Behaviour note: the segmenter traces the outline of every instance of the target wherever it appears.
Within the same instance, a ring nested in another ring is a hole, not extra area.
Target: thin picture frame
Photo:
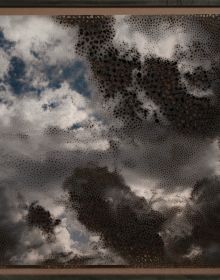
[[[80,7],[96,7],[94,8],[101,7],[139,7],[219,7],[219,0],[203,0],[197,1],[199,0],[124,0],[122,1],[116,0],[61,0],[63,1],[57,0],[26,0],[19,1],[17,0],[10,0],[6,1],[0,0],[0,7],[58,7],[75,7],[73,8]]]
[[[56,0],[52,1],[48,0],[32,1],[28,1],[24,0],[19,2],[16,0],[8,0],[7,2],[3,1],[0,1],[0,15],[46,15],[50,16],[59,15],[120,15],[124,14],[141,15],[178,15],[213,14],[220,14],[220,3],[218,0],[214,1],[204,0],[197,4],[196,1],[177,1],[143,1],[127,0],[122,3],[115,0],[97,1],[93,0],[79,1],[81,0],[70,1],[66,0],[62,1]],[[220,268],[191,268],[187,267],[169,268],[134,268],[111,266],[109,267],[101,266],[73,268],[53,268],[49,267],[45,268],[40,267],[28,266],[10,267],[6,266],[0,268],[0,275],[9,275],[13,276],[24,275],[24,276],[31,275],[82,275],[95,275],[99,276],[116,275],[132,275],[139,276],[143,275],[172,276],[189,275],[220,276]]]

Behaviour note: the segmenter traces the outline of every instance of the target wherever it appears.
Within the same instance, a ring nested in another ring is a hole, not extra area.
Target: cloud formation
[[[142,265],[181,264],[200,265],[206,262],[211,265],[218,265],[219,253],[219,240],[215,233],[218,229],[219,179],[219,55],[219,31],[214,18],[190,17],[149,17],[145,16],[87,17],[73,17],[0,16],[0,58],[2,66],[0,72],[0,151],[1,161],[0,168],[1,216],[0,222],[1,264],[51,264],[58,265],[117,264]],[[209,203],[209,192],[214,204]]]
[[[115,172],[110,172],[105,168],[95,168],[75,169],[73,175],[65,180],[64,187],[69,193],[69,202],[71,206],[77,213],[78,219],[90,230],[100,235],[105,245],[115,251],[131,264],[136,266],[153,265],[163,264],[164,251],[164,245],[159,233],[166,218],[158,212],[153,210],[144,198],[136,196],[124,182],[122,178]]]

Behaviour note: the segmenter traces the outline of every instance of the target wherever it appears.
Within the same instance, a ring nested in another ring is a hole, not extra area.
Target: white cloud
[[[20,241],[20,245],[19,250],[16,255],[11,258],[11,261],[15,264],[24,264],[29,265],[39,263],[43,261],[51,256],[56,253],[67,253],[72,252],[74,255],[79,253],[77,249],[75,249],[75,242],[71,239],[68,231],[65,224],[56,228],[55,230],[56,238],[53,242],[48,242],[46,236],[42,235],[42,233],[39,229],[35,228],[31,230],[24,230],[22,237]]]
[[[86,109],[86,101],[84,97],[75,91],[71,90],[67,83],[63,83],[61,88],[53,90],[51,89],[42,92],[40,97],[36,96],[25,96],[21,99],[16,102],[16,106],[15,110],[18,115],[20,114],[22,119],[26,122],[33,126],[37,130],[45,128],[48,126],[57,126],[61,128],[61,129],[65,129],[75,123],[81,122],[87,119],[90,113]],[[43,105],[49,106],[44,111]]]
[[[1,63],[0,72],[0,78],[2,79],[7,72],[9,68],[9,57],[7,53],[2,49],[0,49],[0,59]]]
[[[0,96],[6,102],[0,103],[0,126],[2,130],[2,135],[0,141],[5,148],[16,153],[30,156],[30,155],[38,157],[42,153],[55,149],[62,150],[105,150],[109,147],[108,142],[102,134],[104,127],[101,122],[96,120],[90,107],[89,100],[70,88],[68,84],[64,82],[59,89],[47,89],[39,95],[28,93],[23,96],[16,96],[11,94],[9,90],[0,92]],[[50,127],[56,127],[61,130],[54,134],[54,137],[49,136],[45,131]],[[60,132],[66,130],[75,124],[79,124],[82,123],[79,129],[67,132]],[[27,141],[21,141],[18,136],[20,132],[28,136]]]
[[[67,61],[75,56],[74,51],[74,46],[76,42],[76,30],[72,29],[65,29],[60,25],[52,20],[51,17],[35,16],[0,16],[0,26],[3,30],[5,38],[16,43],[16,46],[14,50],[14,55],[21,57],[26,61],[33,61],[34,58],[33,51],[37,53],[43,60],[50,64],[55,64],[60,62]]]
[[[119,47],[122,43],[129,49],[136,48],[139,53],[143,56],[148,55],[155,55],[159,57],[167,59],[171,59],[174,54],[176,45],[180,45],[183,49],[187,49],[188,35],[179,27],[175,27],[171,29],[168,29],[165,23],[160,25],[156,30],[152,31],[153,32],[155,31],[156,35],[150,36],[141,32],[131,29],[129,25],[126,21],[126,17],[122,16],[116,16],[116,23],[115,28],[116,32],[115,36],[114,41],[115,46]]]

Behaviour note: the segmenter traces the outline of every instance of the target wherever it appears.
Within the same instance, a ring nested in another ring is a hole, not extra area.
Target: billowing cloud
[[[50,64],[54,64],[73,59],[74,55],[74,49],[73,47],[77,39],[76,32],[73,28],[70,30],[63,30],[63,28],[58,25],[55,25],[53,21],[51,21],[50,17],[30,16],[1,16],[0,21],[0,26],[3,31],[5,39],[12,41],[17,45],[13,50],[13,55],[19,56],[26,61],[36,63],[38,55],[39,56]]]
[[[176,259],[176,263],[184,263],[188,264],[199,263],[204,266],[218,266],[220,253],[219,246],[219,224],[220,212],[219,207],[220,195],[219,197],[220,188],[219,177],[215,176],[213,177],[205,178],[197,182],[193,188],[191,194],[191,196],[186,206],[181,214],[177,219],[177,224],[173,223],[167,227],[168,230],[166,235],[167,239],[169,255]],[[178,232],[175,228],[183,224],[182,231]]]
[[[84,224],[88,229],[100,235],[105,245],[115,251],[131,264],[142,266],[162,263],[164,255],[163,241],[159,234],[159,232],[165,219],[159,212],[153,210],[144,198],[138,197],[131,191],[129,187],[125,185],[122,178],[115,172],[108,172],[107,168],[79,168],[74,171],[73,175],[65,180],[64,187],[69,193],[69,202],[72,208],[77,212],[77,216],[80,222]]]
[[[156,16],[77,17],[1,16],[0,21],[0,58],[2,65],[0,73],[0,187],[2,195],[0,224],[2,248],[1,264],[52,264],[56,265],[119,264],[145,265],[172,264],[218,264],[219,241],[215,231],[218,220],[218,200],[219,150],[219,52],[218,29],[213,18],[194,17]],[[208,189],[213,195],[213,206],[209,205]],[[197,222],[200,213],[203,218]],[[213,25],[212,33],[208,30]]]
[[[88,89],[84,77],[86,73],[86,67],[79,60],[75,60],[74,37],[77,42],[76,30],[65,30],[55,23],[48,17],[1,17],[0,21],[1,31],[0,41],[2,64],[0,111],[1,117],[0,126],[1,130],[0,151],[2,159],[0,172],[1,176],[1,189],[3,193],[2,213],[6,213],[0,222],[2,230],[2,264],[38,264],[56,254],[70,254],[71,258],[84,255],[87,247],[87,254],[92,253],[92,246],[89,240],[90,234],[84,229],[85,237],[81,237],[81,225],[70,221],[74,226],[70,226],[65,210],[62,187],[63,179],[69,174],[73,167],[98,158],[108,148],[108,144],[103,135],[104,128],[101,120],[97,120],[88,100]],[[45,213],[45,219],[41,220],[41,213]],[[39,205],[32,204],[35,201],[39,201]],[[43,32],[38,32],[40,25]],[[19,215],[18,221],[13,220]],[[58,226],[56,219],[60,221]]]
[[[48,235],[48,238],[50,238],[54,235],[54,231],[55,227],[59,225],[61,222],[61,220],[59,219],[55,219],[51,216],[50,212],[44,209],[41,205],[37,204],[37,200],[36,202],[32,202],[30,206],[28,208],[27,222],[30,227],[36,227],[40,229],[41,229],[42,232]]]

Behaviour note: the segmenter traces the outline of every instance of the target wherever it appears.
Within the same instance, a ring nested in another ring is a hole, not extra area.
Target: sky
[[[219,134],[219,54],[218,18],[211,17],[206,20],[201,17],[133,16],[55,18],[38,16],[0,16],[0,23],[0,167],[0,265],[44,265],[49,264],[64,265],[125,265],[146,266],[201,265],[220,266],[220,240],[218,234],[220,221]]]

